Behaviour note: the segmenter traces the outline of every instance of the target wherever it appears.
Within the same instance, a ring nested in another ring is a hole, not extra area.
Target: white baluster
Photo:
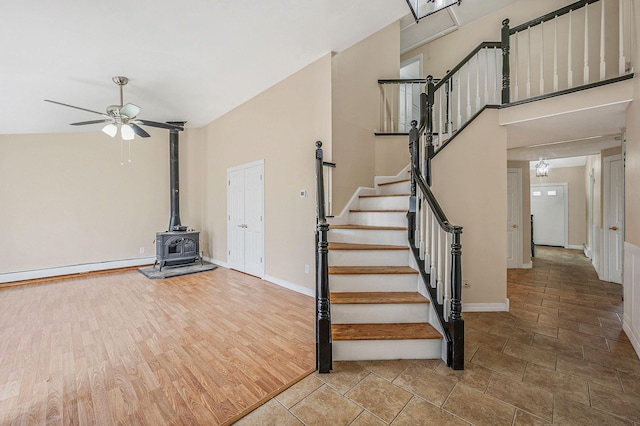
[[[444,288],[443,307],[445,320],[448,321],[450,305],[451,289],[451,267],[450,256],[451,236],[449,233],[445,233],[445,249],[444,258],[445,262],[444,267]]]
[[[588,11],[589,7],[587,3],[584,7],[585,11],[585,19],[584,42],[584,63],[583,84],[588,84],[590,79],[589,74],[590,73],[589,66],[589,32]]]
[[[441,303],[443,302],[443,259],[445,256],[443,248],[443,231],[438,226],[438,238],[437,242],[438,246],[437,272],[437,294],[438,302]]]
[[[600,82],[606,78],[606,71],[605,48],[605,0],[601,0],[601,17],[600,40]]]
[[[541,45],[540,60],[540,78],[539,89],[540,95],[544,94],[544,39],[544,22],[541,22],[540,26],[541,30],[541,40],[540,47]]]
[[[420,237],[420,259],[424,260],[425,268],[429,263],[429,259],[430,253],[428,245],[428,236],[429,230],[427,225],[430,220],[431,211],[427,204],[425,205],[423,195],[418,199],[422,201],[422,214],[420,218],[420,224],[421,228]]]
[[[501,68],[499,62],[499,56],[500,58],[499,50],[495,47],[493,51],[495,62],[495,69],[493,73],[495,77],[494,84],[494,96],[493,103],[498,105],[498,93],[500,93],[501,87],[500,88],[501,80],[501,71],[500,73]],[[515,57],[517,59],[517,53]],[[517,94],[516,97],[517,99]]]
[[[457,129],[460,129],[462,125],[461,104],[461,73],[462,69],[460,69],[460,70],[457,74],[458,78],[457,79],[458,83],[457,92]]]
[[[519,98],[519,83],[518,85],[519,77],[518,69],[519,63],[519,50],[518,46],[519,38],[519,34],[517,31],[515,34],[515,44],[514,55],[515,59],[514,64],[514,74],[515,78],[514,85],[514,101],[517,101]],[[495,73],[498,74],[498,72]]]
[[[619,0],[619,75],[624,75],[626,71],[626,59],[624,53],[624,0]]]
[[[444,141],[443,122],[443,106],[444,88],[444,84],[438,92],[439,93],[438,120],[438,146],[441,146]]]
[[[430,277],[431,287],[435,289],[437,284],[436,279],[436,260],[438,255],[437,248],[437,229],[438,225],[436,220],[435,215],[431,215],[431,231],[430,229],[431,236],[431,254]]]
[[[526,93],[526,97],[529,98],[531,97],[531,29],[529,26],[528,31],[528,43],[527,66],[527,80]]]
[[[489,103],[489,82],[488,84],[489,67],[488,48],[485,48],[484,51],[485,64],[484,69],[484,105],[490,104]]]
[[[481,105],[480,88],[480,52],[478,52],[475,56],[475,60],[476,68],[475,66],[476,82],[476,104],[474,113],[477,113],[480,109]]]
[[[553,90],[554,92],[558,91],[558,47],[557,24],[558,19],[557,15],[554,19],[554,63],[553,86]]]
[[[573,88],[573,81],[572,58],[572,10],[570,10],[569,13],[568,37],[568,73],[567,77],[568,79],[567,84],[568,82],[568,88]]]
[[[466,113],[465,122],[469,120],[471,116],[471,111],[470,90],[470,76],[471,72],[470,65],[471,60],[466,64],[467,76],[467,96],[466,101],[467,99],[467,106]]]

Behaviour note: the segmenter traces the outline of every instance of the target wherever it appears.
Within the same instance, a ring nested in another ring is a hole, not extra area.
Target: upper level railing
[[[317,211],[316,252],[316,368],[319,373],[329,373],[332,368],[332,351],[331,320],[329,300],[328,246],[328,240],[327,235],[329,228],[326,216],[323,151],[321,142],[317,140],[315,156]]]
[[[500,42],[483,42],[441,79],[433,79],[432,124],[434,155],[487,105],[508,105],[560,94],[630,77],[633,72],[632,44],[633,38],[631,15],[634,0],[582,0],[511,28],[508,18],[503,21]],[[429,80],[379,80],[381,113],[381,124],[376,134],[395,134],[409,131],[411,120],[418,120],[418,98],[415,87],[421,87],[429,95]]]

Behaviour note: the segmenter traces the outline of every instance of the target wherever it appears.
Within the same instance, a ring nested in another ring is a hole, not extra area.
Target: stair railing
[[[316,181],[317,218],[316,239],[316,320],[316,368],[319,373],[329,373],[332,368],[332,349],[331,320],[329,300],[328,244],[327,234],[329,229],[329,225],[326,219],[326,215],[324,175],[324,167],[322,142],[316,141],[315,161]]]
[[[464,369],[464,324],[461,301],[462,291],[462,258],[461,241],[462,227],[451,224],[429,188],[420,155],[421,137],[426,137],[424,131],[427,121],[426,117],[431,113],[421,113],[421,127],[417,129],[417,122],[413,120],[410,135],[411,171],[411,195],[408,216],[408,233],[409,245],[418,265],[419,271],[429,293],[443,331],[446,348],[446,361],[448,366],[456,370]],[[425,101],[423,96],[423,106]]]
[[[538,97],[625,76],[633,72],[631,59],[632,27],[630,19],[633,4],[632,0],[582,0],[510,29],[506,22],[509,39],[505,41],[512,46],[510,57],[512,72],[511,102],[515,102]],[[594,37],[599,41],[593,44]]]

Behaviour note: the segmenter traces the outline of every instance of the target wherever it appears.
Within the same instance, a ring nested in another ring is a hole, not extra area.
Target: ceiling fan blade
[[[49,100],[45,99],[44,101],[72,108],[89,112],[101,115],[107,117],[109,117],[109,115],[104,113],[84,108],[71,105],[51,100]]]
[[[161,128],[173,130],[177,130],[181,131],[185,129],[181,126],[173,125],[173,124],[157,122],[147,120],[143,120],[139,119],[136,121],[144,125],[148,126]]]
[[[136,117],[137,115],[141,110],[141,108],[134,104],[128,103],[127,104],[123,106],[120,110],[120,115],[126,116],[127,117],[131,119]]]
[[[83,125],[95,124],[102,123],[107,123],[112,121],[112,119],[104,119],[102,120],[95,120],[79,122],[71,123],[69,124],[72,125],[76,126]]]
[[[151,136],[143,129],[139,126],[133,123],[129,123],[132,128],[135,134],[141,137],[146,138]]]

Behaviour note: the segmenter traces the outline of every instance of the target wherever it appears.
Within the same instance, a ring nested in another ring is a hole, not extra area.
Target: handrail
[[[437,90],[447,81],[468,62],[472,58],[481,50],[487,48],[501,48],[501,42],[488,42],[486,41],[481,43],[473,50],[471,52],[443,77],[438,81],[434,80],[435,86],[434,90]]]
[[[329,301],[328,245],[327,234],[329,229],[329,225],[326,219],[326,213],[324,189],[323,170],[324,165],[323,158],[322,142],[317,141],[315,157],[317,210],[316,251],[316,368],[319,373],[329,373],[332,368],[332,352],[331,319]]]
[[[509,32],[511,36],[516,33],[530,28],[545,22],[549,21],[558,17],[564,15],[588,5],[596,2],[601,0],[581,0],[574,3],[546,14],[542,16],[510,29]]]
[[[430,173],[429,167],[425,167],[425,174],[421,174],[420,161],[420,139],[424,136],[428,138],[430,130],[429,123],[431,113],[427,111],[426,118],[422,123],[421,129],[428,128],[425,134],[417,126],[417,121],[413,120],[410,134],[409,147],[411,155],[411,196],[407,215],[409,244],[422,278],[425,283],[442,329],[446,347],[446,361],[448,366],[457,370],[464,369],[464,321],[462,317],[462,262],[461,241],[462,227],[451,224],[429,187]],[[445,252],[450,241],[450,260]],[[426,115],[421,111],[421,117]],[[423,165],[427,165],[426,158]]]

